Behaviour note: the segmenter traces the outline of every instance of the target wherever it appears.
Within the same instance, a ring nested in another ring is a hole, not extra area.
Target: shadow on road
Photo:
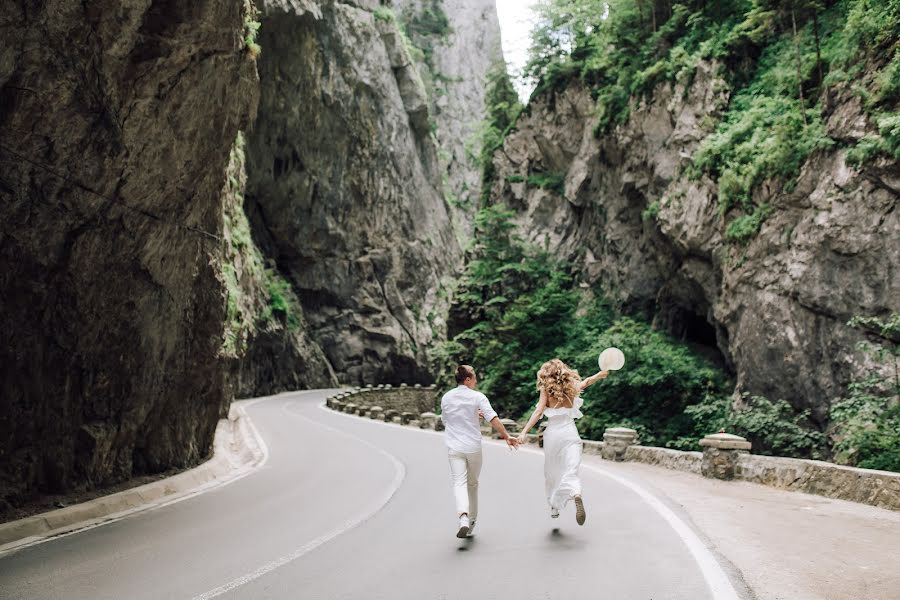
[[[474,546],[475,542],[475,536],[465,538],[461,546],[457,548],[459,552],[465,552],[470,550]]]
[[[560,528],[556,527],[551,530],[548,536],[550,543],[550,548],[552,549],[573,550],[582,548],[584,544],[582,540],[568,536],[561,531]]]

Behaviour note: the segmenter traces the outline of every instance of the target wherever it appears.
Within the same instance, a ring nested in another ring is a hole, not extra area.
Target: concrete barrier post
[[[706,477],[727,480],[734,479],[735,469],[739,454],[746,453],[751,449],[751,443],[744,438],[736,435],[726,433],[723,431],[718,433],[705,436],[699,443],[703,448],[703,457],[701,465],[701,474]]]
[[[626,449],[630,446],[637,443],[637,432],[633,429],[620,427],[614,428],[607,428],[602,436],[605,443],[601,449],[601,457],[606,460],[623,461]]]
[[[369,410],[369,415],[368,415],[371,419],[382,420],[384,419],[384,414],[382,406],[372,406]]]
[[[404,425],[410,424],[411,421],[414,420],[415,415],[411,412],[403,412],[400,414],[401,424]]]
[[[394,409],[386,409],[384,412],[384,420],[387,422],[393,422],[394,418],[399,416],[399,412]]]

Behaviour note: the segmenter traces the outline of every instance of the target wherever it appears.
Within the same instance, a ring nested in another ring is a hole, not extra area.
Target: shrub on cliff
[[[900,95],[900,1],[848,0],[724,0],[720,2],[651,0],[549,0],[539,5],[527,73],[537,82],[535,94],[551,93],[577,79],[590,88],[597,102],[597,134],[602,135],[629,119],[631,107],[663,84],[690,86],[697,63],[703,59],[719,66],[719,75],[730,89],[725,104],[710,116],[713,129],[694,156],[689,175],[709,175],[717,184],[722,212],[739,206],[746,215],[755,214],[753,223],[747,218],[733,228],[728,240],[747,241],[759,228],[766,215],[754,209],[754,192],[765,179],[790,189],[808,156],[837,143],[826,135],[824,122],[838,88],[858,94],[879,133],[867,135],[850,149],[848,160],[857,166],[879,157],[900,159],[900,127],[896,126],[896,105]]]
[[[864,342],[861,348],[873,361],[869,371],[850,385],[847,396],[833,405],[831,410],[832,430],[836,462],[867,468],[900,471],[900,349],[897,342],[900,337],[900,314],[893,314],[888,320],[856,317],[850,324],[870,332],[878,342]]]

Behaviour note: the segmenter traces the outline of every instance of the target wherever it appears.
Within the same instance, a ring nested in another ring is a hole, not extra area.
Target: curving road
[[[321,408],[327,391],[278,394],[246,408],[268,447],[269,459],[255,473],[211,492],[97,528],[38,544],[0,558],[0,598],[7,599],[264,599],[537,599],[574,597],[625,600],[727,599],[748,597],[733,569],[716,558],[674,509],[633,482],[620,479],[594,466],[583,469],[588,523],[578,528],[571,505],[558,521],[549,518],[542,491],[542,456],[535,450],[510,451],[498,443],[486,443],[478,527],[474,538],[457,540],[445,450],[441,435],[335,413]]]

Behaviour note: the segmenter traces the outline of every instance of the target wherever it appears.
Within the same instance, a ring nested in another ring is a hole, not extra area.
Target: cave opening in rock
[[[718,331],[716,326],[707,319],[699,310],[678,306],[672,306],[664,313],[660,313],[660,316],[666,315],[662,322],[669,333],[714,364],[733,375],[733,368],[727,357],[723,354],[720,343],[724,335],[724,331]]]

